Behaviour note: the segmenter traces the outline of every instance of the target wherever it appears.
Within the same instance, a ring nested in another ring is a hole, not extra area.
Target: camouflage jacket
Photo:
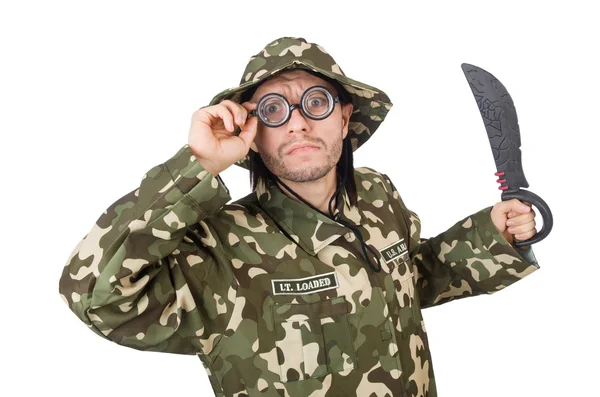
[[[230,195],[222,180],[203,170],[186,144],[172,158],[148,171],[138,187],[110,206],[70,255],[60,279],[60,293],[71,310],[98,335],[122,345],[141,350],[199,355],[217,397],[228,396],[337,396],[437,396],[427,334],[420,309],[456,299],[499,291],[539,268],[531,251],[517,250],[498,233],[490,217],[491,206],[467,217],[436,237],[421,239],[419,217],[407,208],[388,177],[368,168],[356,168],[355,175],[359,197],[358,207],[350,207],[346,194],[334,212],[359,229],[365,241],[379,253],[380,273],[369,269],[362,255],[360,242],[350,229],[286,195],[276,187],[259,186],[255,192],[229,205]]]

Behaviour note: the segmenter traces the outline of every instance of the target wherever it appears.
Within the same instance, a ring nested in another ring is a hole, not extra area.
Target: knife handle
[[[537,208],[543,219],[543,228],[528,240],[518,241],[514,241],[513,244],[516,247],[520,247],[530,245],[538,242],[544,239],[551,231],[553,224],[553,217],[550,209],[546,202],[537,195],[529,191],[520,189],[516,191],[508,191],[502,192],[501,197],[502,201],[513,199],[516,199],[530,203]]]

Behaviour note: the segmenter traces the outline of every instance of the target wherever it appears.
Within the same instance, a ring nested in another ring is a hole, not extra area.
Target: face
[[[297,182],[309,182],[319,179],[334,171],[342,151],[342,142],[348,132],[348,123],[352,110],[352,104],[342,105],[338,103],[329,117],[322,120],[313,120],[305,116],[300,109],[294,109],[288,122],[279,127],[271,128],[259,122],[256,136],[251,147],[254,151],[259,153],[263,161],[270,171],[281,179]],[[275,77],[264,82],[258,87],[250,101],[256,104],[264,94],[277,93],[283,95],[290,104],[298,104],[302,95],[307,89],[316,85],[325,86],[335,97],[338,93],[334,87],[324,80],[302,70],[282,72]]]

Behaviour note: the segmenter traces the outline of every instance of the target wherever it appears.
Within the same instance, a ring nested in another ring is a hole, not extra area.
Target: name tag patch
[[[338,288],[339,286],[335,272],[299,279],[285,279],[271,280],[273,289],[273,295],[300,295],[318,292]]]
[[[387,263],[401,256],[408,254],[407,246],[403,239],[402,239],[380,250],[381,255]]]

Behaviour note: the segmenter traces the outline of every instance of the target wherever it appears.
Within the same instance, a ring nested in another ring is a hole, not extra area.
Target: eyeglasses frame
[[[293,110],[297,108],[301,110],[303,115],[313,120],[322,120],[328,117],[333,113],[336,104],[340,102],[339,96],[333,96],[330,90],[323,86],[319,85],[310,87],[304,91],[300,99],[300,103],[296,104],[290,104],[286,97],[278,93],[267,93],[260,98],[257,104],[257,108],[249,112],[249,115],[258,117],[263,124],[271,128],[277,128],[287,123],[291,117]],[[307,113],[303,108],[302,104],[306,95],[315,88],[322,88],[331,99],[333,104],[325,114],[321,116],[315,117]],[[269,123],[260,115],[258,111],[264,101],[273,97],[273,96],[280,97],[288,107],[288,112],[285,118],[278,123]]]

